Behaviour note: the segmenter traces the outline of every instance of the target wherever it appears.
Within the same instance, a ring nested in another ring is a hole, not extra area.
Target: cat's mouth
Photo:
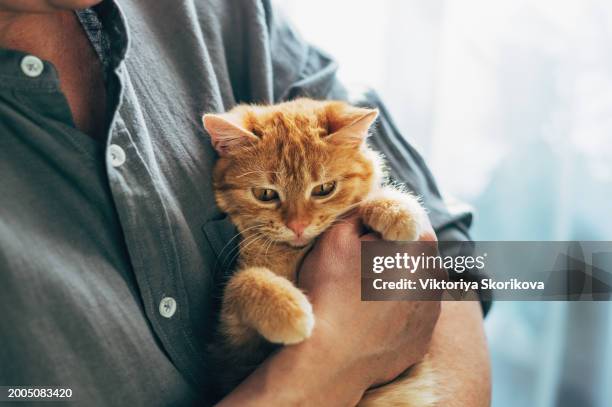
[[[302,237],[294,239],[290,240],[284,242],[293,248],[300,249],[304,248],[308,246],[312,243],[313,239],[311,238],[305,238]]]

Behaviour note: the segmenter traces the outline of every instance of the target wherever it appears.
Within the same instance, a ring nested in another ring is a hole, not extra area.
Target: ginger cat
[[[389,185],[383,185],[383,161],[365,142],[370,127],[376,119],[379,111],[355,107],[343,102],[300,99],[272,106],[240,105],[225,114],[204,114],[203,123],[219,156],[213,175],[216,203],[239,229],[241,240],[236,271],[224,287],[217,339],[210,350],[220,365],[217,385],[224,394],[241,381],[279,345],[300,343],[310,336],[316,320],[307,296],[294,285],[300,263],[316,237],[348,211],[357,208],[365,225],[378,233],[386,240],[415,240],[422,233],[425,211],[414,196]],[[434,374],[426,360],[390,384],[366,392],[359,406],[390,406],[419,407],[432,406],[436,403]]]

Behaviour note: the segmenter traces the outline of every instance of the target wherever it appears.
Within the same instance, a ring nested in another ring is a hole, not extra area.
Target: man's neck
[[[49,13],[16,13],[0,12],[0,47],[16,50],[35,55],[42,59],[50,61],[56,68],[59,76],[61,88],[67,98],[77,128],[95,138],[103,137],[106,121],[106,112],[105,91],[102,67],[98,57],[73,11],[68,10]]]
[[[70,25],[72,16],[70,11],[62,11],[51,13],[22,13],[0,12],[0,47],[12,49],[33,54],[52,61],[62,54],[65,42],[62,34],[66,33],[66,24]]]

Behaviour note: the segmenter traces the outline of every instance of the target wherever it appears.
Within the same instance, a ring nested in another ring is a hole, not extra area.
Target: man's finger
[[[378,234],[374,233],[368,233],[360,237],[360,240],[363,241],[378,241],[382,240]]]
[[[424,232],[420,235],[418,240],[421,241],[429,241],[433,242],[437,241],[437,237],[433,229],[427,230],[429,231]]]
[[[365,232],[365,230],[360,218],[356,212],[354,212],[347,215],[348,216],[337,219],[335,223],[323,236],[323,238],[328,239],[340,239],[350,237],[358,237]]]

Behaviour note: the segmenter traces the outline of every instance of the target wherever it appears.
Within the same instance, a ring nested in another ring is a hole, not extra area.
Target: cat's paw
[[[315,320],[311,304],[303,293],[298,289],[294,287],[294,290],[283,290],[283,292],[279,292],[271,299],[270,310],[265,317],[257,327],[258,332],[269,342],[288,345],[299,343],[311,336],[314,326]]]
[[[373,230],[381,234],[382,238],[389,241],[412,241],[417,240],[424,230],[422,223],[422,219],[423,210],[417,200],[411,197],[415,202],[411,202],[406,199],[399,200],[386,198],[380,198],[365,202],[360,209],[360,213],[364,224]]]
[[[222,317],[226,333],[238,332],[236,325],[249,327],[255,330],[269,342],[281,344],[296,344],[311,336],[314,325],[314,317],[312,307],[305,294],[301,291],[287,279],[264,267],[251,267],[236,273],[230,280],[225,290]]]

